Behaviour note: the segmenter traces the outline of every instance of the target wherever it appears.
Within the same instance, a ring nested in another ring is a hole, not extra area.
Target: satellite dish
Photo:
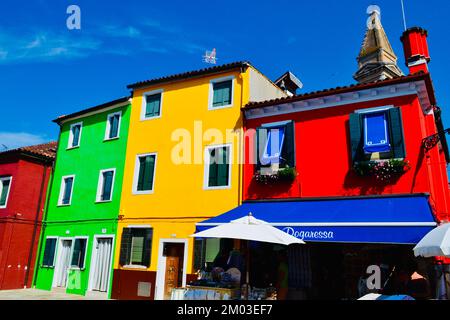
[[[211,51],[206,51],[204,56],[203,57],[203,62],[205,62],[211,64],[216,64],[216,62],[218,59],[216,57],[216,50],[215,48]]]

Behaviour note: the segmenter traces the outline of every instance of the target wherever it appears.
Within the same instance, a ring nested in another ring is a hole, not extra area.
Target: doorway
[[[171,298],[172,289],[186,285],[186,278],[187,240],[181,239],[177,239],[165,240],[161,239],[159,249],[159,256],[155,299],[159,299],[170,300]]]
[[[112,257],[113,237],[111,236],[104,236],[100,237],[95,237],[95,243],[94,250],[92,256],[91,268],[90,277],[90,290],[104,293],[108,292],[110,277]]]
[[[59,287],[66,288],[67,285],[68,271],[71,262],[72,240],[70,239],[61,239],[59,252],[58,257],[58,261],[55,270],[55,279],[54,286]]]

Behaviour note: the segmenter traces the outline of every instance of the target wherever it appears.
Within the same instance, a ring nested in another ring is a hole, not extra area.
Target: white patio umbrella
[[[221,238],[238,239],[280,244],[284,245],[297,244],[305,244],[305,242],[286,233],[272,226],[268,223],[262,220],[259,220],[253,217],[251,212],[249,215],[229,222],[192,235],[192,237],[203,238]],[[248,297],[249,271],[249,253],[247,250],[247,272],[246,276],[247,290],[247,299]]]
[[[305,244],[305,242],[286,233],[272,226],[268,223],[262,220],[259,220],[253,217],[250,212],[249,215],[209,229],[192,235],[193,237],[204,238],[224,238],[248,240],[280,244],[284,245],[297,244]]]
[[[439,226],[428,233],[414,248],[414,253],[416,257],[419,256],[426,257],[443,256],[450,257],[450,223],[446,223]]]

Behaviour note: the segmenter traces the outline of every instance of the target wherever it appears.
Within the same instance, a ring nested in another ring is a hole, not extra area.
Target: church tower
[[[352,77],[360,83],[373,82],[373,81],[389,79],[401,76],[403,73],[397,65],[397,57],[393,50],[381,23],[381,14],[378,7],[374,6],[368,10],[369,17],[367,25],[367,29],[360,53],[357,59],[359,67],[358,71]]]

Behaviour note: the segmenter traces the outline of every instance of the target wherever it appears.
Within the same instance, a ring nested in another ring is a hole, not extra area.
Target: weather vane
[[[206,51],[204,56],[203,57],[203,62],[209,63],[212,64],[216,64],[216,62],[218,59],[216,57],[216,50],[214,47],[212,51]]]

